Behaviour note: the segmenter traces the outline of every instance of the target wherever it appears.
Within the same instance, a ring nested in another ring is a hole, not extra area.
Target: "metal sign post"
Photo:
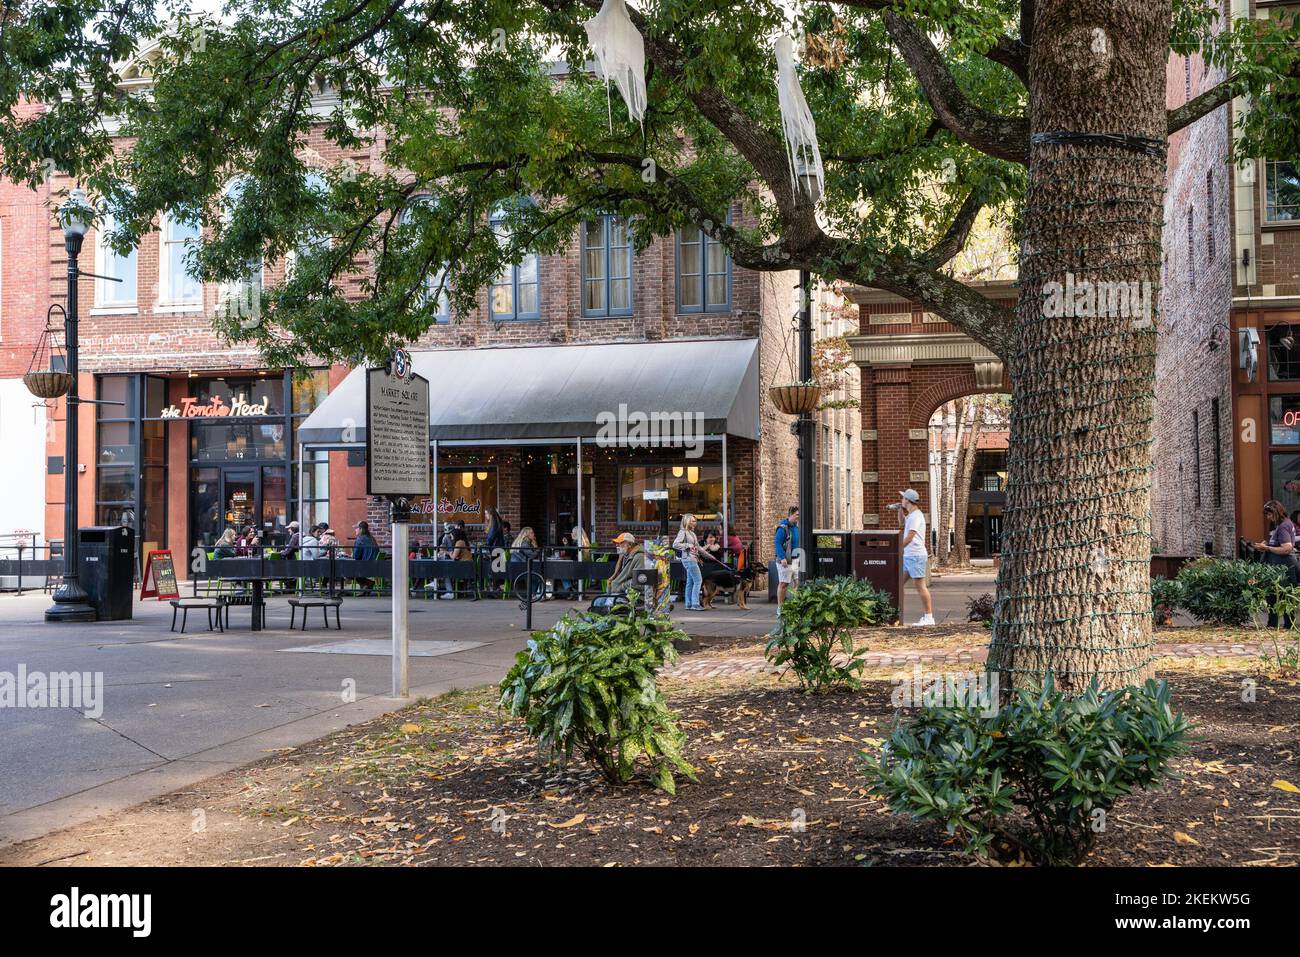
[[[409,497],[430,495],[429,380],[414,373],[409,353],[397,349],[387,367],[367,369],[367,411],[366,428],[367,494],[389,498],[391,504],[392,596],[392,696],[405,698],[409,692]]]
[[[391,501],[392,560],[392,697],[408,697],[409,690],[409,501],[403,498]]]

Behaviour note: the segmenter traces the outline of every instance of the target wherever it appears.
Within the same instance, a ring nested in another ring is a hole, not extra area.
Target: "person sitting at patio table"
[[[289,523],[287,527],[289,534],[284,548],[282,553],[284,558],[289,559],[296,558],[302,544],[302,538],[300,534],[300,523],[296,520]]]
[[[538,548],[537,538],[531,527],[525,525],[510,546],[515,553],[514,557],[524,562],[530,557],[536,557]]]
[[[216,543],[213,552],[213,559],[223,559],[236,557],[237,553],[236,542],[237,544],[236,534],[233,528],[227,528],[223,533]]]
[[[354,525],[355,534],[352,559],[359,561],[373,561],[379,557],[379,548],[377,542],[371,535],[367,521],[363,520]],[[367,578],[357,578],[358,584],[362,586],[361,596],[373,595],[374,580]]]

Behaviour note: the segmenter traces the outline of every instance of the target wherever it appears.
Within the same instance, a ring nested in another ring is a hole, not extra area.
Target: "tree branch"
[[[1004,35],[999,37],[994,46],[984,54],[987,58],[1004,66],[1017,76],[1024,85],[1028,86],[1028,47],[1016,38]]]
[[[1167,132],[1170,136],[1212,112],[1232,99],[1235,77],[1230,78],[1176,108],[1168,110]]]
[[[1025,118],[996,115],[972,104],[960,89],[935,46],[921,30],[905,18],[891,11],[884,13],[887,31],[916,77],[937,117],[962,141],[993,157],[1024,164],[1028,161],[1029,127]]]
[[[973,191],[965,198],[947,231],[933,246],[918,258],[920,262],[929,263],[936,269],[947,263],[964,248],[970,233],[984,204]]]
[[[680,213],[727,249],[734,264],[755,271],[786,271],[805,268],[827,279],[840,279],[881,289],[930,306],[933,310],[1004,359],[1014,354],[1014,313],[938,269],[948,248],[958,252],[981,205],[968,196],[948,232],[928,253],[915,257],[882,254],[876,249],[823,235],[812,245],[794,247],[782,239],[766,244],[755,242],[727,223],[725,215],[704,207],[689,186],[660,166],[655,183],[637,197],[665,211]],[[619,153],[585,152],[586,157],[597,163],[624,165],[639,170],[642,158]]]

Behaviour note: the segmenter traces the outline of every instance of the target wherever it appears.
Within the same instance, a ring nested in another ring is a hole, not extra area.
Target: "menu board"
[[[159,599],[178,598],[179,593],[171,550],[149,551],[148,553],[142,578],[141,599],[155,597]]]
[[[384,368],[367,369],[367,494],[377,496],[404,497],[430,495],[429,384],[427,378],[414,374],[399,376]]]

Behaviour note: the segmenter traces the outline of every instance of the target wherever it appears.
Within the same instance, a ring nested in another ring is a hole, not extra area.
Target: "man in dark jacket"
[[[364,520],[357,523],[355,530],[354,546],[352,556],[354,560],[363,561],[371,561],[379,558],[379,548],[375,539],[371,536],[368,523]],[[374,579],[360,578],[356,579],[363,589],[361,593],[363,596],[373,594]]]

